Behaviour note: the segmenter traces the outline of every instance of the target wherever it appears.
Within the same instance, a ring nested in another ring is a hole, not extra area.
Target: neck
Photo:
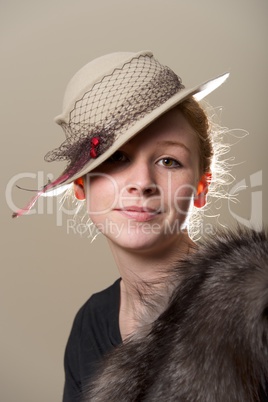
[[[122,339],[126,338],[128,335],[136,330],[141,316],[143,317],[151,295],[154,299],[156,294],[158,299],[160,297],[168,298],[168,270],[179,258],[188,253],[193,243],[186,232],[179,235],[171,244],[162,251],[159,247],[157,251],[141,251],[125,249],[110,241],[109,244],[122,279],[121,282],[121,297],[119,321]]]

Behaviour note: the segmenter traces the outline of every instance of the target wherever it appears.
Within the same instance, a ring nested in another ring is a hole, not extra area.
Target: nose
[[[140,163],[133,164],[130,169],[126,182],[126,188],[128,193],[139,196],[145,195],[146,196],[154,195],[157,191],[157,186],[152,168],[150,167],[148,163],[144,162],[138,162]]]

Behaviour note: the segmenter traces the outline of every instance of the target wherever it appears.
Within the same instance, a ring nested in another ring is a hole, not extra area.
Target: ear
[[[84,184],[84,180],[81,176],[80,178],[76,179],[73,184],[74,188],[74,192],[75,196],[78,200],[84,200],[85,198]]]
[[[202,208],[206,203],[206,196],[208,192],[209,185],[211,181],[211,173],[206,173],[204,174],[203,174],[198,184],[197,189],[197,190],[194,201],[194,206],[198,208]]]

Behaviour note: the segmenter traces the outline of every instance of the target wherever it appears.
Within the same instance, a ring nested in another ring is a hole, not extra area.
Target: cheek
[[[181,181],[173,185],[170,192],[169,201],[171,209],[175,209],[177,213],[187,213],[190,204],[196,191],[196,181],[194,177],[188,177],[186,181]]]
[[[106,214],[115,207],[118,197],[118,187],[116,183],[113,178],[108,175],[98,174],[98,176],[91,177],[87,180],[86,193],[87,210],[90,216],[95,214],[96,215]]]
[[[180,213],[187,213],[191,201],[195,192],[195,188],[193,186],[189,185],[184,185],[177,189],[177,190],[174,195],[174,206],[177,212]]]

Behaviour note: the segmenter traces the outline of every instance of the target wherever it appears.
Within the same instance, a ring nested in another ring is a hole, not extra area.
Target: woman
[[[136,330],[140,316],[143,312],[142,294],[145,290],[144,283],[154,283],[161,291],[164,284],[165,269],[181,256],[191,251],[194,245],[188,234],[186,220],[193,203],[196,208],[204,207],[211,178],[211,160],[213,152],[207,116],[196,100],[200,100],[224,82],[228,74],[219,77],[192,89],[185,89],[180,79],[173,71],[159,63],[150,52],[116,53],[94,60],[82,68],[70,81],[65,94],[62,114],[55,121],[63,127],[67,138],[61,146],[45,155],[47,160],[69,160],[68,166],[59,178],[48,184],[35,196],[25,208],[13,215],[18,216],[28,211],[41,195],[55,194],[66,185],[73,185],[76,198],[86,202],[89,217],[96,226],[107,238],[119,270],[120,279],[107,289],[91,297],[77,314],[66,349],[64,402],[79,400],[84,385],[94,373],[94,368],[104,355],[123,341]]]

